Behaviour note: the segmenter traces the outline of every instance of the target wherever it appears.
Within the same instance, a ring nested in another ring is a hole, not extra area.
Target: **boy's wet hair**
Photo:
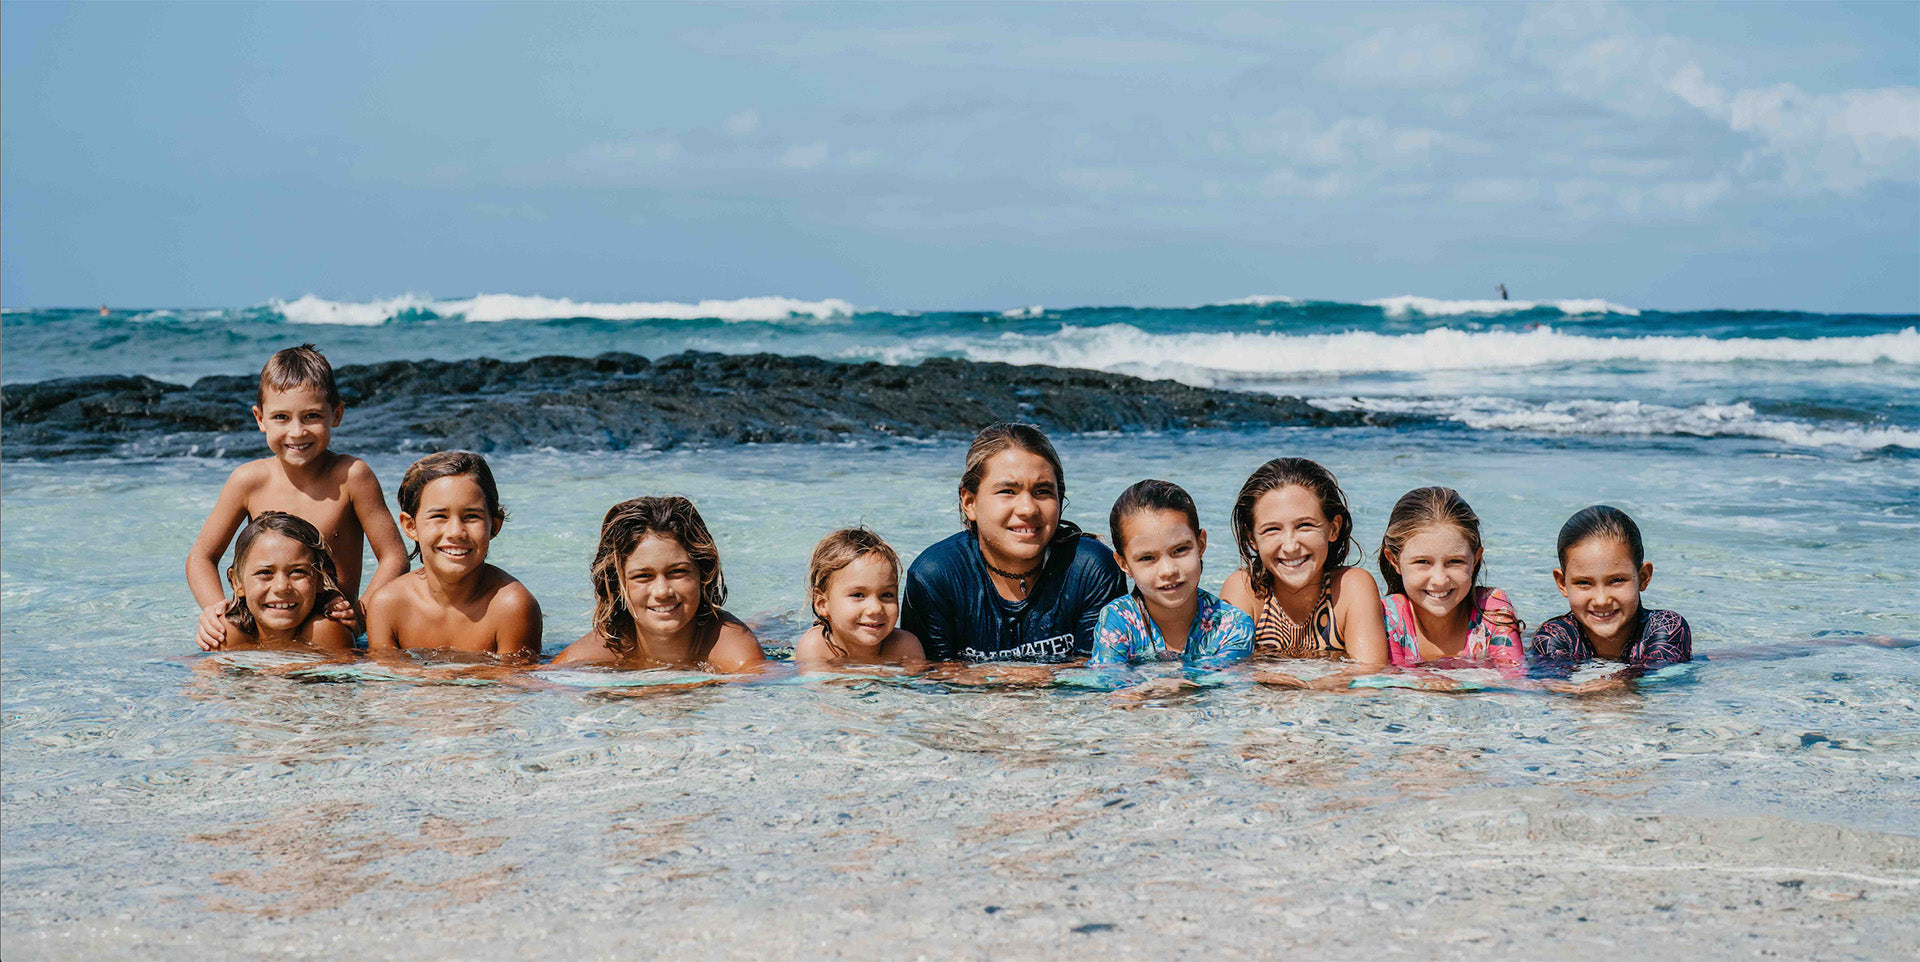
[[[877,555],[891,566],[897,587],[901,573],[901,566],[897,552],[874,531],[863,526],[837,530],[823,538],[812,551],[808,571],[808,605],[830,648],[841,658],[849,654],[833,639],[831,626],[827,617],[817,606],[815,598],[826,593],[832,575],[869,554]]]
[[[417,515],[422,491],[432,481],[445,477],[471,476],[482,491],[488,513],[497,523],[503,524],[509,516],[500,501],[496,484],[487,462],[477,453],[466,451],[447,451],[429,455],[418,460],[407,469],[400,486],[397,498],[401,512],[411,516]],[[419,558],[419,547],[417,542],[410,553],[410,558]]]
[[[1638,525],[1626,513],[1612,506],[1602,504],[1587,507],[1574,514],[1561,527],[1556,542],[1556,549],[1559,566],[1564,569],[1568,553],[1573,547],[1595,538],[1612,538],[1627,547],[1636,568],[1644,564],[1644,545]]]
[[[1344,566],[1349,556],[1357,556],[1359,551],[1353,531],[1353,519],[1344,494],[1331,472],[1317,462],[1303,458],[1275,458],[1256,468],[1244,484],[1232,509],[1232,524],[1238,551],[1255,597],[1264,598],[1271,594],[1274,586],[1273,576],[1259,556],[1254,537],[1253,509],[1256,502],[1268,492],[1290,485],[1302,486],[1314,495],[1324,516],[1339,529],[1339,537],[1331,539],[1323,580],[1330,582],[1334,573]]]
[[[299,346],[283,349],[273,354],[262,368],[259,379],[257,403],[264,406],[267,390],[284,391],[301,386],[313,386],[321,389],[330,408],[337,407],[342,404],[331,365],[313,344],[307,343]]]
[[[1109,522],[1114,550],[1124,556],[1125,552],[1122,524],[1125,519],[1138,512],[1152,510],[1178,511],[1184,514],[1192,531],[1197,534],[1201,529],[1197,509],[1192,498],[1181,486],[1164,480],[1147,479],[1135,483],[1124,491],[1115,502],[1110,512]]]
[[[338,585],[337,570],[329,549],[317,528],[307,521],[289,513],[269,510],[252,519],[241,531],[235,542],[233,560],[226,572],[235,596],[223,612],[227,621],[243,632],[253,635],[258,633],[257,622],[247,605],[242,584],[245,557],[259,537],[266,532],[277,533],[298,543],[307,550],[319,584],[313,610],[322,612],[336,599],[345,597]]]
[[[1066,500],[1066,488],[1062,464],[1057,452],[1045,434],[1037,426],[1019,422],[999,422],[985,427],[975,436],[968,449],[958,489],[961,498],[970,493],[977,496],[989,459],[1010,448],[1018,448],[1041,457],[1049,463],[1055,475],[1057,496],[1064,507]],[[960,512],[964,526],[970,533],[976,530],[976,523],[966,518],[964,508]]]
[[[1405,593],[1404,579],[1399,568],[1399,558],[1405,543],[1422,530],[1434,526],[1449,526],[1460,532],[1475,560],[1468,587],[1478,587],[1484,566],[1483,543],[1479,517],[1456,489],[1440,486],[1431,486],[1410,490],[1396,502],[1390,513],[1379,550],[1378,565],[1388,595]],[[1503,609],[1493,614],[1493,620],[1502,625],[1524,630],[1524,623],[1508,610]],[[1469,596],[1478,612],[1487,615],[1478,592],[1470,591]]]
[[[695,623],[716,621],[728,594],[716,544],[694,504],[683,496],[638,497],[615,505],[606,512],[589,574],[595,597],[592,627],[611,651],[623,654],[633,651],[638,641],[634,619],[627,607],[622,584],[624,561],[648,535],[662,535],[678,542],[697,568],[701,588],[696,604]]]

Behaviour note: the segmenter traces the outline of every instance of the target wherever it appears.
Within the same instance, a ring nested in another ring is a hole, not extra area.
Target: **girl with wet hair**
[[[1516,672],[1525,662],[1519,634],[1523,627],[1504,591],[1478,584],[1484,561],[1479,517],[1455,489],[1443,487],[1423,487],[1407,492],[1394,504],[1381,542],[1378,563],[1387,592],[1382,604],[1391,659],[1396,666],[1408,667],[1423,664],[1485,664]]]
[[[1060,457],[1044,433],[1030,424],[998,423],[981,430],[969,447],[957,492],[964,529],[920,553],[908,572],[901,625],[921,640],[928,657],[940,661],[1012,661],[1058,663],[1090,653],[1101,607],[1124,592],[1125,582],[1108,549],[1061,518],[1067,489]]]
[[[1207,538],[1191,496],[1177,484],[1148,478],[1129,487],[1117,499],[1109,515],[1115,558],[1135,584],[1132,592],[1107,604],[1101,615],[1090,665],[1129,665],[1145,661],[1177,661],[1190,668],[1216,668],[1245,658],[1251,653],[1254,625],[1249,616],[1199,587]]]
[[[234,597],[223,612],[229,628],[218,648],[290,648],[311,647],[335,651],[351,651],[353,639],[349,629],[326,616],[327,606],[342,597],[332,557],[318,529],[303,519],[282,511],[266,511],[247,523],[236,540],[233,563],[226,572]]]
[[[1628,671],[1614,677],[1626,677],[1692,659],[1690,626],[1676,611],[1645,609],[1640,595],[1651,583],[1653,567],[1646,559],[1640,528],[1627,513],[1608,505],[1593,505],[1574,514],[1560,529],[1556,544],[1558,567],[1552,572],[1557,586],[1569,603],[1569,613],[1544,622],[1531,639],[1529,649],[1537,674],[1563,677],[1580,663],[1597,658],[1627,663]]]
[[[755,671],[766,664],[766,657],[748,626],[721,608],[728,594],[716,542],[693,503],[684,497],[639,497],[615,505],[606,512],[589,574],[595,597],[591,628],[558,656],[553,664],[596,665],[625,669],[654,668],[704,668],[724,673]]]
[[[1220,596],[1255,619],[1255,653],[1291,657],[1341,657],[1368,667],[1389,662],[1379,591],[1372,577],[1347,561],[1358,553],[1351,511],[1335,477],[1319,463],[1303,458],[1276,458],[1258,467],[1243,485],[1232,511],[1234,534],[1243,566],[1226,581]]]

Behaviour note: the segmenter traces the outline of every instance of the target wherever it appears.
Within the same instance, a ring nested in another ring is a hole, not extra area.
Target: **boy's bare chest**
[[[333,485],[319,491],[303,488],[281,479],[275,479],[255,490],[245,507],[249,517],[257,517],[263,512],[271,510],[285,511],[312,523],[330,544],[340,538],[352,535],[358,531],[358,524],[344,486]]]
[[[484,602],[478,602],[462,607],[415,608],[404,615],[397,626],[398,643],[404,648],[433,648],[483,652],[493,652],[497,646],[497,632]]]

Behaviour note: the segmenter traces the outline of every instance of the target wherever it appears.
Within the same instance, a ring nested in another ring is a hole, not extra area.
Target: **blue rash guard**
[[[1026,599],[1015,603],[1002,598],[993,586],[975,535],[964,530],[926,549],[915,560],[907,573],[900,625],[919,637],[930,661],[1017,661],[1059,663],[1091,652],[1101,608],[1126,592],[1126,582],[1108,547],[1063,521]]]

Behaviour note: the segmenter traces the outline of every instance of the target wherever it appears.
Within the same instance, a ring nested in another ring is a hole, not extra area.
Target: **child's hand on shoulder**
[[[226,640],[228,625],[224,614],[228,604],[224,600],[206,606],[202,610],[198,620],[197,631],[197,642],[200,649],[204,651],[216,650],[222,647]]]
[[[353,602],[345,598],[336,598],[329,604],[325,614],[327,619],[338,623],[347,629],[349,635],[356,636],[364,632],[364,623],[360,610]]]

